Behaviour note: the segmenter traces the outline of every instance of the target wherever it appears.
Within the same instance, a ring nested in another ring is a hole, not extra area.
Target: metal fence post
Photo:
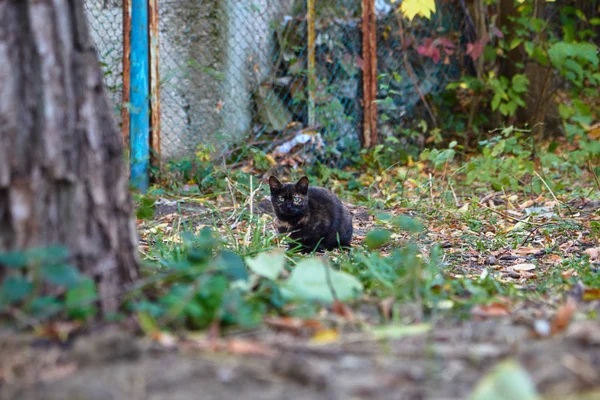
[[[150,98],[149,71],[149,37],[148,0],[132,0],[131,31],[131,86],[130,133],[131,153],[130,157],[132,185],[144,193],[148,188],[149,182],[149,102]]]
[[[160,111],[160,86],[159,63],[159,23],[158,0],[149,0],[150,48],[150,90],[151,94],[150,105],[151,109],[150,114],[150,124],[151,132],[150,136],[151,162],[153,166],[160,168],[161,156],[161,125],[160,120],[161,116]]]

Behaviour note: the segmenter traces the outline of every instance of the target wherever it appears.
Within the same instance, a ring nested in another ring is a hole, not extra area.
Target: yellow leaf
[[[419,15],[425,18],[430,19],[431,13],[436,11],[435,0],[404,0],[400,6],[400,10],[405,17],[411,20],[417,15]]]
[[[339,335],[337,331],[333,329],[323,329],[325,330],[321,330],[314,334],[311,340],[314,344],[315,343],[321,344],[334,342],[338,339]]]

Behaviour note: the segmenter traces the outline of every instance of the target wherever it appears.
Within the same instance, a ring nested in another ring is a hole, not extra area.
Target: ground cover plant
[[[186,171],[179,162],[145,195],[136,195],[140,253],[143,263],[141,281],[126,291],[121,312],[103,317],[105,321],[130,321],[130,328],[163,346],[271,360],[291,350],[318,354],[340,347],[362,354],[368,344],[377,343],[376,358],[407,357],[385,346],[399,341],[406,346],[430,346],[434,355],[412,354],[417,364],[435,360],[438,365],[421,380],[411,376],[414,370],[398,382],[363,388],[348,384],[342,393],[372,392],[385,399],[384,391],[399,387],[408,398],[416,393],[434,397],[450,390],[457,396],[483,396],[505,378],[514,383],[517,398],[535,398],[539,390],[549,396],[572,391],[583,392],[597,388],[590,376],[581,375],[596,369],[598,307],[600,303],[599,254],[600,225],[597,168],[569,168],[569,160],[578,150],[574,143],[570,152],[543,152],[535,163],[512,153],[515,146],[526,146],[524,139],[499,146],[511,136],[505,132],[485,144],[481,154],[461,158],[456,147],[424,152],[419,160],[400,165],[378,150],[361,155],[362,171],[332,169],[317,163],[288,172],[292,178],[305,173],[336,192],[353,213],[355,232],[352,249],[304,255],[286,250],[285,238],[276,233],[270,216],[259,212],[257,204],[269,194],[265,179],[273,169],[261,167],[259,150],[237,170],[213,165],[181,180]],[[1,262],[12,270],[2,289],[3,315],[17,326],[33,328],[39,336],[68,341],[87,329],[97,314],[95,282],[82,276],[74,267],[63,263],[64,249],[56,248],[1,255]],[[562,346],[578,363],[555,362],[550,378],[537,375],[536,365]],[[449,340],[465,352],[442,356],[438,353],[442,343]],[[36,296],[39,285],[56,285],[56,296]],[[479,360],[469,367],[452,365],[465,357]],[[465,374],[454,384],[444,383],[448,373]],[[21,366],[9,363],[3,365],[4,374]],[[508,342],[522,343],[517,350],[507,350]],[[516,361],[506,361],[494,369],[490,367],[506,357]],[[484,381],[478,367],[490,372]],[[423,382],[436,382],[432,388],[423,387]],[[490,324],[503,329],[489,332]],[[57,324],[56,317],[72,322]],[[311,382],[324,377],[308,375]],[[293,359],[291,370],[300,368]],[[59,361],[53,368],[65,368]]]
[[[476,19],[460,39],[448,32],[422,39],[402,31],[403,46],[412,46],[418,56],[437,64],[455,53],[466,59],[463,74],[434,97],[418,94],[423,107],[390,131],[383,128],[375,147],[360,150],[358,138],[348,138],[327,124],[303,129],[298,124],[221,149],[213,144],[200,145],[192,157],[169,160],[152,171],[153,184],[147,194],[133,191],[139,246],[140,274],[112,292],[99,278],[107,264],[99,263],[92,272],[76,262],[66,247],[54,246],[0,253],[0,398],[231,398],[242,395],[252,399],[308,398],[455,399],[591,399],[600,397],[600,140],[598,82],[597,10],[582,1],[557,2],[477,0],[464,6]],[[347,205],[353,216],[354,234],[352,248],[303,255],[288,249],[288,238],[276,232],[271,217],[258,206],[268,198],[270,174],[292,182],[307,174],[312,183],[329,188]],[[378,100],[382,121],[395,119],[401,74],[387,72],[379,77]],[[399,27],[426,17],[437,9],[434,0],[403,0],[397,13]],[[339,103],[317,106],[318,116],[327,120]]]

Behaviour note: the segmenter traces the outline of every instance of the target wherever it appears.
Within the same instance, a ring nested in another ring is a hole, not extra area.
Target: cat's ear
[[[270,176],[269,180],[269,184],[271,191],[272,192],[281,189],[282,184],[281,183],[275,176]]]
[[[302,194],[306,194],[308,193],[308,189],[309,181],[307,177],[305,176],[304,176],[296,183],[295,187],[297,192],[301,193]]]

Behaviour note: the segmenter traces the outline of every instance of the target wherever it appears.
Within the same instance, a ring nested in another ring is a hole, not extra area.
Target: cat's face
[[[295,184],[290,183],[282,184],[276,177],[271,176],[269,180],[269,184],[271,191],[271,200],[275,213],[280,217],[300,217],[306,214],[308,207],[308,186],[309,182],[307,177],[303,177]]]

